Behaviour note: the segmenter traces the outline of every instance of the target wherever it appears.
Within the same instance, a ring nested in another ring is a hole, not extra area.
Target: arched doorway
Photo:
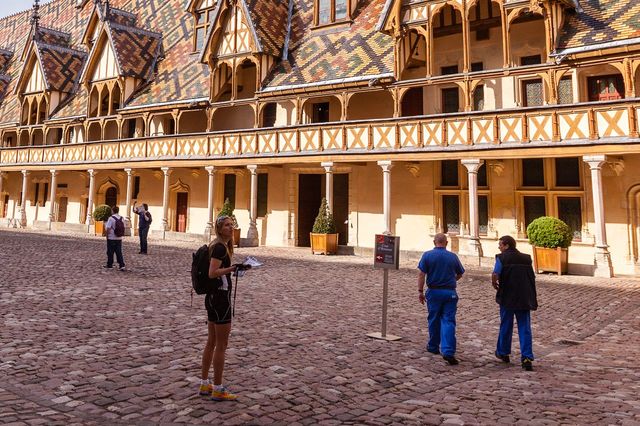
[[[117,205],[117,188],[113,186],[110,186],[105,192],[105,204],[111,206],[109,207],[113,207]]]

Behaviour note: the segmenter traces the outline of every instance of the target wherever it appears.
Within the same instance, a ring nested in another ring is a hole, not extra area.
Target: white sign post
[[[392,269],[398,270],[399,266],[399,237],[381,234],[377,234],[375,238],[374,263],[374,268],[379,269],[383,269],[383,290],[382,313],[382,321],[381,332],[376,332],[367,334],[368,337],[390,341],[398,340],[402,337],[387,334],[388,289],[388,282],[389,270]]]

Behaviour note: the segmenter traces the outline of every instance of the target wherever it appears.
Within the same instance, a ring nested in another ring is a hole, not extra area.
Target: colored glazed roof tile
[[[49,89],[67,93],[71,93],[75,86],[80,75],[87,55],[84,52],[36,42],[46,81]]]
[[[246,0],[247,11],[255,29],[256,35],[261,46],[263,52],[277,57],[281,56],[287,30],[288,16],[288,2],[284,0]]]
[[[119,26],[118,24],[108,23],[116,55],[122,72],[124,76],[131,76],[146,79],[153,70],[161,50],[161,36],[158,34],[132,27]]]
[[[579,47],[597,43],[617,41],[633,38],[640,37],[640,1],[636,0],[580,0],[582,11],[577,11],[569,16],[562,33],[558,45],[560,49]]]
[[[2,72],[6,68],[9,63],[9,62],[13,55],[13,52],[4,49],[0,49],[0,72]]]

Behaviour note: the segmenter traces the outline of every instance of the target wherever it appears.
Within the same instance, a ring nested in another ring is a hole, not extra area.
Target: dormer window
[[[194,16],[195,23],[194,26],[194,51],[198,52],[202,50],[208,30],[212,20],[216,2],[215,0],[203,0],[195,11]]]
[[[314,18],[316,26],[321,26],[348,21],[356,6],[357,0],[315,0],[315,18]]]

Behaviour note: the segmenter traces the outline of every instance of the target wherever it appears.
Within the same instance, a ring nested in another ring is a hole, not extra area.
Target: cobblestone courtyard
[[[235,317],[228,353],[225,380],[240,397],[237,402],[216,403],[196,396],[201,351],[207,336],[202,296],[196,296],[190,306],[190,261],[197,243],[151,243],[149,256],[139,255],[135,238],[126,240],[124,248],[128,271],[104,270],[105,244],[102,238],[1,230],[0,239],[0,423],[19,424],[439,424],[640,424],[640,280],[628,279],[601,280],[587,277],[538,276],[540,309],[533,314],[535,372],[523,372],[518,363],[502,364],[492,357],[499,319],[487,268],[470,268],[459,284],[458,354],[461,364],[452,367],[424,350],[426,336],[425,313],[417,298],[415,265],[409,262],[390,274],[389,332],[403,337],[396,343],[369,339],[365,334],[380,330],[382,273],[372,269],[370,259],[353,256],[312,256],[307,249],[238,248],[238,259],[250,254],[265,262],[265,267],[251,271],[239,282]],[[519,360],[517,338],[512,359]]]

